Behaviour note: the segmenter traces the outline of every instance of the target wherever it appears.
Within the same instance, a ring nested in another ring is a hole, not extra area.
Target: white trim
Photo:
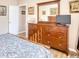
[[[75,49],[69,48],[69,51],[72,51],[77,53],[77,51]]]
[[[18,34],[23,33],[27,31],[23,31],[19,32],[20,33]]]

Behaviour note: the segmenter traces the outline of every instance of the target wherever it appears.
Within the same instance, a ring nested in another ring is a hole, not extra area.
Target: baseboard
[[[75,49],[69,48],[69,51],[73,51],[73,52],[77,53],[77,51]]]
[[[18,34],[23,33],[27,31],[23,31],[19,32],[20,33]]]

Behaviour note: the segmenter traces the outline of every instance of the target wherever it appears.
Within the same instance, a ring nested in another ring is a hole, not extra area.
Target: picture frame
[[[21,11],[21,14],[24,15],[27,13],[25,11]]]
[[[50,8],[50,15],[58,15],[58,8]]]
[[[79,1],[71,1],[70,4],[70,12],[73,13],[79,13]]]
[[[0,16],[6,16],[7,12],[7,7],[5,6],[0,6]]]
[[[30,15],[34,15],[34,7],[29,7],[28,10],[28,14]]]

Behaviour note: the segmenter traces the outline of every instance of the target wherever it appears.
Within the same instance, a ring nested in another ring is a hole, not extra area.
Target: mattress
[[[2,34],[4,35],[0,35],[0,58],[50,58],[54,56],[51,56],[51,54],[47,49],[42,46],[32,43],[27,40],[23,40],[23,39],[17,37],[17,36],[10,34]]]

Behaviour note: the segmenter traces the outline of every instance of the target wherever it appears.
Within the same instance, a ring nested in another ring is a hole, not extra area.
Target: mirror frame
[[[45,2],[41,3],[37,3],[37,22],[39,22],[39,7],[45,5],[53,3],[51,4],[53,4],[57,3],[58,7],[58,16],[60,13],[60,0],[57,0],[53,1]]]

